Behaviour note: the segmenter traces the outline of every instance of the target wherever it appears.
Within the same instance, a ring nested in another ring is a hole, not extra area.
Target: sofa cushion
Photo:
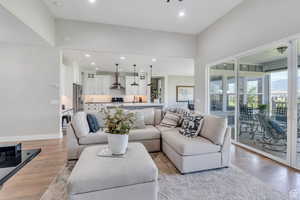
[[[202,137],[189,138],[184,136],[180,134],[178,129],[171,129],[173,130],[164,131],[162,132],[162,136],[163,142],[167,143],[175,151],[179,154],[183,156],[189,156],[196,155],[219,152],[222,148],[218,145],[213,144],[212,142]]]
[[[149,140],[154,139],[158,139],[162,136],[160,136],[160,131],[158,129],[151,125],[147,125],[145,129],[134,129],[130,130],[129,135],[129,141]]]
[[[87,117],[87,119],[90,130],[90,132],[94,132],[93,133],[97,132],[100,128],[98,121],[95,115],[93,114],[89,114],[88,112]]]
[[[167,112],[164,117],[161,123],[159,124],[162,126],[171,127],[169,128],[176,127],[178,125],[181,118],[180,115],[177,114],[172,112]]]
[[[88,134],[87,136],[79,138],[79,144],[83,145],[100,144],[106,144],[108,141],[107,137],[107,133],[106,133],[102,131],[97,131],[97,132],[92,134]]]
[[[214,144],[221,145],[223,144],[227,126],[227,119],[211,115],[208,115],[204,117],[203,126],[200,132],[200,136],[204,137],[208,139],[214,143]]]
[[[154,108],[147,108],[145,109],[138,109],[134,111],[137,112],[142,112],[144,115],[144,121],[146,125],[155,125],[155,113]]]
[[[154,123],[155,126],[160,124],[162,120],[162,114],[163,114],[161,109],[154,109],[154,116],[155,114],[154,118],[154,122],[155,124]]]
[[[168,131],[173,129],[177,129],[176,128],[172,128],[164,126],[159,125],[155,127],[161,132],[166,131]]]
[[[198,114],[194,114],[190,113],[184,117],[184,119],[182,123],[181,129],[179,131],[181,134],[187,137],[194,137],[198,136],[199,133],[202,127],[203,118],[204,117]]]
[[[142,129],[146,128],[145,122],[144,120],[145,116],[144,118],[144,113],[140,112],[128,111],[134,113],[135,117],[134,115],[135,118],[133,126],[135,129]]]
[[[130,130],[129,137],[129,141],[137,141],[144,140],[159,139],[160,137],[160,132],[158,129],[151,125],[147,125],[145,129],[134,129]],[[102,131],[99,131],[93,134],[88,134],[87,136],[79,138],[79,144],[83,145],[100,144],[106,144],[108,141],[107,137],[107,133],[106,133]]]
[[[74,115],[72,123],[75,133],[78,139],[79,138],[84,137],[88,135],[90,131],[89,125],[87,120],[87,116],[85,112],[78,112]]]

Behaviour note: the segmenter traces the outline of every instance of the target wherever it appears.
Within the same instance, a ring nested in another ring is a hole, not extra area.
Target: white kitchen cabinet
[[[94,78],[87,78],[85,82],[85,84],[84,91],[85,95],[92,95],[96,94],[96,89],[97,91],[96,86],[97,88],[96,79]]]
[[[103,76],[98,76],[97,79],[98,79],[99,93],[103,95],[109,95],[110,93],[110,89],[112,82],[112,77],[108,75],[101,75]]]
[[[146,96],[147,94],[147,83],[146,79],[144,80],[142,80],[138,77],[136,77],[136,82],[140,85],[136,86],[134,86],[130,85],[134,82],[134,77],[132,76],[126,76],[126,95],[139,95]]]
[[[147,83],[148,85],[146,75],[144,79],[140,79],[140,76],[139,79],[139,95],[146,96],[147,96]]]
[[[134,82],[134,77],[132,76],[126,76],[125,80],[126,84],[126,95],[138,95],[139,88],[138,86],[134,86],[130,85]]]
[[[85,95],[109,95],[110,93],[111,80],[111,76],[105,75],[95,75],[94,78],[87,78],[86,80],[85,91]]]

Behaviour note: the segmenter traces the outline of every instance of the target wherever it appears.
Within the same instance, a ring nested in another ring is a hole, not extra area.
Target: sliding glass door
[[[282,160],[287,160],[287,133],[288,123],[287,119],[288,107],[288,64],[287,60],[288,44],[280,44],[279,46],[275,46],[252,55],[239,58],[239,67],[238,76],[239,82],[238,86],[239,104],[238,114],[239,116],[238,124],[239,128],[237,141],[242,144],[249,146],[260,151],[271,155]]]
[[[292,167],[300,169],[300,64],[300,40],[289,40],[291,41],[282,42],[254,52],[253,54],[245,54],[245,56],[239,56],[232,60],[209,66],[209,110],[211,114],[227,117],[229,126],[233,127],[232,136],[232,141],[237,144],[262,154],[270,158],[286,164]]]
[[[209,91],[209,109],[210,113],[218,116],[227,117],[228,121],[228,125],[232,128],[232,139],[234,139],[235,131],[235,117],[236,95],[236,90],[235,67],[235,61],[229,61],[225,62],[210,67],[209,72],[209,82],[210,86]]]

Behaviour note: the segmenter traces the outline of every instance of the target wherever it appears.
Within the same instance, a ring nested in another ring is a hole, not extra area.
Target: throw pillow
[[[77,112],[74,116],[72,121],[73,127],[75,131],[76,136],[79,138],[87,136],[89,134],[90,130],[87,120],[87,116],[85,112]]]
[[[146,108],[144,109],[140,109],[134,110],[134,112],[138,112],[143,113],[144,117],[144,123],[147,125],[154,125],[155,123],[154,119],[155,117],[155,112],[154,108]]]
[[[194,114],[190,113],[191,114],[186,115],[183,120],[181,129],[179,131],[181,134],[187,137],[194,137],[198,136],[199,133],[201,129],[203,120],[203,116],[202,116],[198,114]]]
[[[209,115],[204,117],[203,128],[201,129],[200,136],[204,137],[213,142],[214,144],[219,145],[223,145],[224,139],[226,132],[227,124],[227,120],[228,119],[215,116]]]
[[[177,114],[172,112],[167,112],[164,117],[160,125],[163,126],[173,128],[173,127],[177,127],[178,124],[180,120],[180,115]]]
[[[133,125],[135,129],[142,129],[146,128],[145,122],[144,120],[144,116],[142,112],[135,112],[135,116],[134,125]]]
[[[87,114],[87,119],[90,130],[90,132],[96,133],[100,128],[99,123],[98,125],[98,121],[95,115],[91,114]]]

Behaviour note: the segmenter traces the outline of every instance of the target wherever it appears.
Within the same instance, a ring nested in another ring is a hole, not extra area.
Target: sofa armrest
[[[228,167],[230,163],[230,155],[231,139],[231,129],[229,126],[226,130],[226,131],[223,144],[221,148],[222,160],[222,167]]]
[[[68,156],[68,160],[78,159],[80,152],[79,152],[80,150],[78,138],[76,136],[74,130],[72,126],[72,124],[71,122],[68,126],[67,131],[67,146]]]

